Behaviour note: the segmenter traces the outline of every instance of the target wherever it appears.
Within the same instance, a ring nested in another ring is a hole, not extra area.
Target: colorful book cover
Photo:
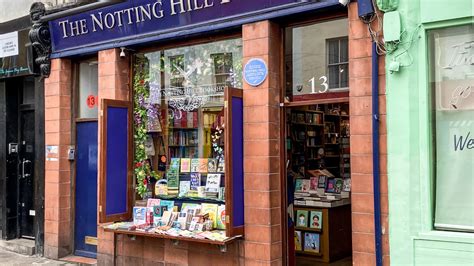
[[[295,182],[295,192],[300,192],[302,191],[303,181],[302,179],[296,179]]]
[[[180,158],[171,158],[170,165],[170,169],[168,170],[172,170],[174,171],[179,172],[180,166]]]
[[[226,218],[225,205],[220,205],[218,206],[217,217],[217,229],[220,229],[225,230]]]
[[[217,226],[217,218],[218,206],[217,204],[203,203],[201,205],[201,212],[202,214],[206,214],[206,212],[209,216],[210,221],[211,220],[213,224],[213,228],[216,228]]]
[[[295,231],[295,236],[294,234],[295,240],[295,250],[300,251],[302,251],[302,240],[301,231]]]
[[[207,175],[206,184],[206,192],[210,192],[217,193],[219,192],[221,178],[221,174],[209,174]]]
[[[190,178],[190,190],[193,191],[197,191],[198,187],[201,186],[201,174],[199,173],[191,173]]]
[[[139,225],[146,224],[147,207],[134,207],[133,210],[133,221],[134,225]]]
[[[190,181],[180,181],[179,184],[180,184],[179,187],[179,196],[181,196],[182,197],[187,195],[187,194],[190,190]]]
[[[168,195],[168,189],[167,180],[165,179],[161,179],[157,181],[155,185],[155,195]]]
[[[167,206],[154,206],[153,209],[153,214],[154,218],[161,218],[163,214],[163,212],[167,210]]]
[[[310,223],[310,228],[321,229],[322,227],[322,221],[323,223],[322,216],[322,212],[320,211],[311,211],[310,214],[309,225]]]
[[[297,210],[296,221],[297,222],[296,225],[298,227],[307,227],[308,223],[308,211],[306,210]]]
[[[305,232],[304,237],[304,251],[314,253],[319,253],[320,243],[319,238],[319,234],[315,233],[313,233]]]
[[[344,182],[342,178],[335,178],[335,179],[334,183],[335,182],[334,186],[335,190],[336,193],[340,193],[341,192],[343,188]]]
[[[217,172],[217,168],[218,164],[217,160],[213,158],[210,158],[208,161],[208,171],[209,173],[213,173]]]
[[[309,190],[313,191],[317,190],[318,186],[318,177],[311,177],[310,180],[310,186]]]
[[[302,182],[302,186],[301,191],[304,192],[308,192],[310,188],[310,180],[308,179],[303,179]]]
[[[151,198],[147,200],[147,207],[152,207],[161,205],[160,204],[160,199]]]
[[[336,192],[335,187],[335,179],[333,178],[329,178],[331,179],[328,179],[326,184],[326,188],[325,192],[328,193],[334,193]]]
[[[221,159],[220,157],[218,161],[217,172],[224,173],[225,171],[225,161],[223,157]]]
[[[206,158],[199,158],[199,171],[197,172],[203,173],[207,173],[208,171],[208,159]]]
[[[320,175],[318,179],[318,188],[326,188],[326,186],[327,176],[323,175]]]
[[[351,190],[351,179],[349,178],[345,178],[347,179],[344,179],[343,191],[346,192],[350,192]]]
[[[190,172],[197,173],[195,172],[199,172],[199,160],[198,158],[194,158],[192,159],[191,160],[191,167]]]
[[[161,200],[160,204],[162,205],[160,206],[166,206],[166,209],[169,211],[173,211],[174,207],[174,201],[170,200]]]
[[[190,172],[190,168],[191,160],[190,158],[181,158],[181,173],[188,173]]]
[[[179,187],[179,173],[176,171],[168,171],[166,175],[167,177],[168,192],[170,191],[168,190],[178,189]]]
[[[181,212],[186,212],[190,209],[200,209],[201,207],[201,205],[196,203],[188,203],[184,202],[186,203],[182,203],[181,208]]]

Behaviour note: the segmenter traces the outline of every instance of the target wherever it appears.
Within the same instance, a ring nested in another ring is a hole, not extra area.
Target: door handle
[[[21,163],[22,165],[22,178],[25,178],[30,176],[32,174],[26,174],[25,171],[25,164],[28,163],[32,163],[30,162],[32,161],[28,160],[23,159]]]

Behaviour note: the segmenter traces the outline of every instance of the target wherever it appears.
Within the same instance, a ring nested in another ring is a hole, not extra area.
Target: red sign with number
[[[89,95],[87,98],[87,106],[92,109],[96,104],[96,97],[93,95]]]

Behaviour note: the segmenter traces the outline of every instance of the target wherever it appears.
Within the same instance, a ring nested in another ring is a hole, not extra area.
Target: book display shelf
[[[351,249],[350,180],[350,155],[349,108],[348,104],[330,104],[314,105],[290,108],[287,112],[287,139],[288,173],[293,176],[294,184],[294,206],[295,236],[295,251],[297,256],[316,261],[330,262],[351,255]]]
[[[243,115],[242,90],[227,87],[222,91],[217,93],[214,102],[208,102],[190,111],[181,110],[171,107],[168,103],[162,104],[158,116],[153,123],[154,127],[147,127],[144,152],[146,156],[143,162],[133,162],[131,119],[123,119],[130,116],[131,106],[127,102],[104,100],[102,105],[104,116],[102,123],[104,130],[100,140],[105,152],[103,163],[105,166],[100,174],[100,204],[99,215],[106,231],[122,234],[163,238],[179,241],[198,242],[219,245],[224,252],[226,245],[244,234],[243,201]],[[144,191],[141,200],[133,188],[138,182],[143,182]],[[149,173],[143,181],[137,178],[143,169]],[[137,168],[143,163],[148,165],[144,168]],[[140,154],[135,145],[135,155]],[[135,173],[135,181],[132,177],[131,173]],[[117,110],[121,117],[116,115]]]

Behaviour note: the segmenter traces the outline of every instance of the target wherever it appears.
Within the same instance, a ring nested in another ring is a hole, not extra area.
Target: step
[[[35,240],[23,239],[14,239],[12,240],[0,240],[0,249],[2,249],[14,252],[19,254],[28,255],[30,256],[35,254]]]

